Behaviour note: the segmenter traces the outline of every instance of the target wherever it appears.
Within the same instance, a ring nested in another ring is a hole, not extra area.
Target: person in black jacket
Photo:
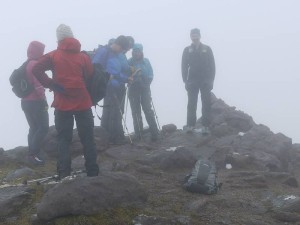
[[[196,114],[199,91],[201,92],[202,108],[202,120],[203,130],[202,128],[203,133],[208,133],[211,120],[211,90],[212,92],[215,76],[215,63],[213,53],[210,47],[201,43],[200,40],[201,37],[199,28],[196,28],[191,30],[190,36],[192,41],[192,44],[184,49],[182,59],[182,76],[188,95],[187,118],[187,128],[191,129],[195,126],[197,118]]]

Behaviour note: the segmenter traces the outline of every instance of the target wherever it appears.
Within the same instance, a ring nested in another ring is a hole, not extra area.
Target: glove
[[[65,92],[65,88],[61,85],[56,83],[53,83],[50,88],[52,91],[60,93],[64,93]]]

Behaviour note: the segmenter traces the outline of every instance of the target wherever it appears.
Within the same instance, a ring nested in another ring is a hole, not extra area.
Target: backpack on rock
[[[193,168],[192,173],[186,176],[184,186],[186,190],[194,193],[209,194],[207,195],[215,194],[217,193],[221,186],[221,182],[219,185],[217,182],[217,170],[215,164],[208,160],[202,159],[201,159],[196,162],[194,169]]]

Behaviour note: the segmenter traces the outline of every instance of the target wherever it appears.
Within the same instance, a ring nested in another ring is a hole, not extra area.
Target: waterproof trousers
[[[114,143],[125,139],[123,127],[122,122],[122,117],[124,112],[125,92],[125,85],[120,86],[122,87],[116,88],[108,87],[106,97],[105,95],[104,101],[102,117],[101,121],[101,125],[109,134],[110,142]]]
[[[199,91],[201,93],[202,107],[202,117],[201,121],[203,126],[208,127],[210,126],[211,118],[211,91],[208,87],[199,85],[197,84],[191,84],[187,89],[188,96],[187,115],[187,126],[191,126],[192,127],[196,125],[197,117],[197,107]]]
[[[21,103],[22,110],[24,111],[27,121],[29,125],[28,142],[29,151],[29,155],[36,156],[39,154],[41,147],[43,141],[48,132],[49,128],[49,124],[48,105],[46,101],[44,100],[34,101],[30,101],[22,100]]]
[[[91,109],[81,111],[65,111],[55,110],[55,125],[58,135],[58,158],[57,167],[58,173],[61,178],[71,175],[71,160],[70,145],[72,141],[73,133],[74,119],[75,119],[77,127],[78,134],[80,139],[83,146],[83,152],[85,160],[85,165],[87,173],[87,176],[97,176],[99,172],[99,169],[96,161],[97,157],[96,148],[94,138],[94,121],[92,111]]]
[[[145,115],[146,120],[149,126],[150,131],[152,136],[152,139],[156,139],[159,133],[159,132],[155,118],[154,112],[152,108],[152,99],[151,95],[150,84],[142,84],[144,85],[137,83],[136,85],[135,83],[129,86],[128,95],[130,103],[132,113],[134,129],[135,133],[137,137],[141,138],[143,131],[143,121],[141,113],[141,109],[142,109]]]

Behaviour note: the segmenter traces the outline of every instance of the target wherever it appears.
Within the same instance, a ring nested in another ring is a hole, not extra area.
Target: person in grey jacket
[[[182,76],[188,95],[187,118],[187,128],[191,129],[195,126],[197,118],[197,105],[199,92],[201,93],[202,107],[202,120],[203,130],[202,128],[203,133],[208,133],[211,120],[211,90],[212,92],[215,76],[215,63],[213,53],[210,47],[201,43],[200,39],[201,37],[200,32],[201,31],[197,28],[191,30],[190,36],[192,41],[192,44],[184,49],[182,59]]]

